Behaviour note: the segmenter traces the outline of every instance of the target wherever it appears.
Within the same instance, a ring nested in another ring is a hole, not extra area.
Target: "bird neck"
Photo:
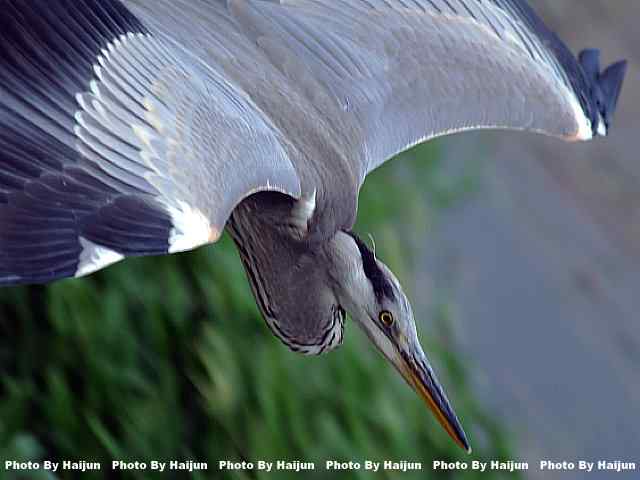
[[[353,318],[357,320],[357,312],[362,311],[362,303],[373,294],[370,282],[366,277],[360,252],[352,233],[338,231],[334,237],[328,243],[326,249],[329,268],[329,275],[334,293],[340,304]]]

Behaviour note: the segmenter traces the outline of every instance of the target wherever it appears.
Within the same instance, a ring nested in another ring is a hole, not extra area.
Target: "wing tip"
[[[599,81],[599,85],[605,97],[605,122],[610,123],[615,112],[626,74],[628,66],[627,60],[621,60],[607,67],[600,76]]]
[[[592,119],[593,135],[607,136],[611,126],[618,102],[628,67],[628,60],[622,60],[614,63],[602,71],[600,65],[600,50],[591,48],[582,50],[578,56],[579,62],[588,81],[591,105],[593,112]]]

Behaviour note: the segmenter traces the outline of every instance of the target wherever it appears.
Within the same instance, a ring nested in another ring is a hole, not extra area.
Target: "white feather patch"
[[[291,223],[295,225],[297,229],[303,232],[307,232],[308,228],[308,222],[310,221],[314,214],[316,206],[316,190],[314,189],[311,193],[303,195],[299,200],[297,200],[291,213]]]
[[[211,224],[207,217],[198,209],[193,207],[182,201],[177,201],[178,206],[168,205],[167,210],[171,216],[173,227],[170,234],[169,241],[169,253],[173,253],[191,250],[202,245],[215,242],[219,236],[219,232],[212,228]]]
[[[600,114],[599,119],[598,127],[597,131],[598,135],[603,136],[607,136],[608,132],[607,131],[606,125],[603,117]]]
[[[88,275],[119,261],[125,258],[122,254],[103,246],[99,245],[80,236],[80,243],[83,249],[79,257],[78,267],[74,277],[80,277]]]
[[[593,133],[591,121],[585,114],[583,109],[574,93],[567,90],[567,92],[570,97],[570,101],[573,108],[575,118],[578,125],[578,129],[574,137],[571,137],[571,140],[580,141],[585,141],[593,139]]]

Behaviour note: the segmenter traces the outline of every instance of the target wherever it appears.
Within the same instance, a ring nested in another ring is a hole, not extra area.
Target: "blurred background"
[[[476,196],[442,217],[433,235],[427,240],[417,285],[430,282],[437,298],[454,304],[453,327],[466,362],[475,368],[473,392],[507,425],[517,441],[519,455],[527,460],[606,459],[638,462],[640,433],[640,267],[640,158],[638,146],[640,127],[640,93],[637,68],[640,52],[640,33],[635,22],[640,16],[640,1],[540,0],[530,2],[575,52],[584,47],[599,47],[606,65],[626,57],[630,66],[611,136],[600,141],[573,145],[534,135],[489,133],[450,137],[441,142],[450,173],[482,163]],[[583,474],[540,474],[536,468],[528,474],[532,478],[583,478]],[[612,478],[617,473],[589,475],[589,478]]]
[[[606,63],[627,57],[630,68],[611,137],[576,146],[532,135],[508,133],[464,134],[421,145],[373,173],[362,191],[357,232],[375,237],[378,255],[395,270],[415,304],[425,349],[430,355],[475,447],[471,458],[459,451],[419,400],[378,355],[350,322],[343,347],[325,356],[309,358],[289,352],[269,331],[257,310],[235,249],[227,237],[214,247],[168,257],[129,260],[83,280],[0,290],[0,460],[74,459],[91,461],[173,459],[209,462],[209,471],[188,478],[262,478],[257,472],[219,473],[218,460],[302,460],[324,465],[325,459],[422,461],[424,470],[401,478],[431,477],[431,460],[501,459],[531,462],[526,478],[582,478],[577,474],[541,474],[536,467],[540,459],[640,461],[637,446],[640,435],[640,325],[638,321],[640,272],[640,164],[634,138],[640,125],[638,73],[640,3],[630,0],[530,1],[574,51],[587,46],[601,47]],[[520,478],[516,474],[448,472],[432,476],[448,478]],[[118,478],[108,470],[81,478]],[[10,476],[6,478],[59,478],[42,474]],[[121,478],[149,478],[149,473],[131,472]],[[305,478],[326,478],[323,467]],[[348,472],[344,477],[365,478],[365,472]],[[590,479],[615,475],[591,474]]]

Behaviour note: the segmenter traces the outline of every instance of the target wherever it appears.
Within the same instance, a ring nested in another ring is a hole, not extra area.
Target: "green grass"
[[[349,322],[344,346],[322,357],[304,357],[291,352],[272,335],[260,317],[232,243],[226,237],[217,245],[190,253],[159,258],[132,259],[83,280],[64,281],[45,287],[8,288],[0,291],[0,459],[78,459],[103,462],[103,471],[81,478],[114,478],[109,469],[111,459],[140,460],[190,459],[209,463],[209,472],[188,477],[264,478],[259,472],[218,473],[218,460],[293,459],[316,462],[318,471],[302,478],[325,478],[324,461],[405,460],[423,463],[423,471],[400,478],[424,478],[431,470],[431,461],[511,458],[510,441],[497,421],[476,401],[469,385],[470,373],[455,356],[456,347],[449,331],[446,304],[435,312],[437,329],[422,337],[425,349],[440,367],[440,375],[475,447],[473,458],[466,455],[453,444],[422,403],[372,347],[353,323]],[[376,239],[378,254],[404,279],[411,278],[413,255],[439,214],[473,187],[472,174],[459,176],[454,183],[444,174],[433,145],[414,150],[411,165],[386,166],[369,179],[361,197],[358,230],[364,237],[369,231]],[[159,478],[148,473],[130,472],[122,478]],[[55,478],[47,475],[18,476],[2,471],[4,478]],[[348,472],[344,477],[366,478],[366,472]],[[389,472],[377,478],[398,478]],[[449,472],[440,476],[454,478],[460,475]],[[464,478],[477,478],[480,474],[467,473]],[[58,478],[77,478],[67,472]],[[495,472],[482,478],[500,478]],[[407,285],[411,293],[420,288]]]

